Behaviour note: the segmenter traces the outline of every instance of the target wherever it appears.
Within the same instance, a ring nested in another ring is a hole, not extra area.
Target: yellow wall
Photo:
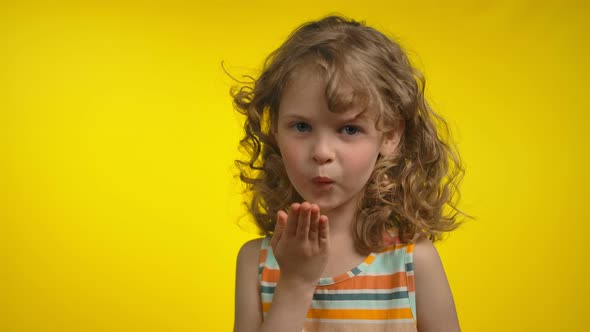
[[[241,131],[228,94],[231,82],[220,68],[222,59],[232,74],[253,73],[265,57],[299,24],[334,11],[351,16],[397,36],[427,77],[428,94],[435,108],[450,120],[468,171],[463,184],[463,208],[477,217],[438,246],[454,291],[463,331],[581,331],[588,316],[588,260],[589,214],[585,204],[589,195],[588,166],[589,108],[588,93],[590,12],[585,2],[467,1],[437,6],[438,1],[301,1],[297,3],[217,1],[206,4],[163,0],[123,5],[107,4],[0,4],[0,331],[228,331],[233,323],[233,287],[235,254],[242,243],[256,235],[235,226],[243,212],[232,163]]]

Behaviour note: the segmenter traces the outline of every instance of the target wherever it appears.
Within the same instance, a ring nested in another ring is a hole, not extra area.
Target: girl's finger
[[[319,217],[319,236],[318,240],[319,244],[319,247],[322,252],[327,252],[329,248],[329,221],[327,216],[323,215]]]
[[[278,211],[277,216],[277,218],[275,228],[271,241],[271,247],[274,249],[280,240],[281,237],[285,229],[287,221],[287,214],[283,211]]]
[[[289,236],[295,236],[297,232],[298,216],[299,218],[300,208],[300,204],[296,203],[293,203],[290,208],[288,212],[288,217],[286,227],[284,234],[286,234]]]
[[[319,208],[317,205],[313,204],[311,207],[310,223],[309,232],[309,240],[310,240],[312,244],[317,244],[319,235],[318,233],[319,231]]]
[[[309,235],[309,229],[311,209],[311,205],[307,202],[303,202],[301,205],[300,210],[297,229],[297,237],[302,240],[307,240]]]

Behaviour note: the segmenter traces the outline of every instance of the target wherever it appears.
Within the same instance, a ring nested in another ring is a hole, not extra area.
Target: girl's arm
[[[320,216],[318,206],[306,203],[292,205],[289,216],[283,210],[278,213],[277,224],[271,244],[276,259],[281,269],[281,277],[276,286],[271,307],[263,321],[258,284],[258,259],[260,244],[260,240],[250,241],[243,246],[238,256],[236,280],[236,300],[234,332],[261,332],[265,331],[298,332],[302,330],[308,309],[311,304],[314,290],[326,263],[329,244],[328,237],[328,221],[326,216]]]
[[[417,326],[419,332],[453,332],[460,331],[458,319],[452,294],[440,258],[436,249],[430,240],[421,236],[416,242],[413,255],[416,295],[417,317]]]
[[[240,250],[237,260],[236,280],[235,291],[235,307],[234,332],[242,332],[257,331],[262,321],[262,316],[260,296],[258,285],[258,272],[259,250],[261,245],[262,239],[257,239],[245,243]]]
[[[268,314],[263,325],[260,295],[258,284],[258,274],[259,250],[262,239],[250,241],[243,245],[238,255],[236,276],[235,309],[234,332],[290,331],[291,330],[301,332],[306,313],[311,303],[315,284],[305,285],[301,283],[291,283],[279,281],[273,298],[272,309]]]

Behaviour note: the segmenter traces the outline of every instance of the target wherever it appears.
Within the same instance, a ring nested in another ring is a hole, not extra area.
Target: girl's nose
[[[316,143],[313,148],[312,156],[314,161],[319,164],[323,164],[331,162],[334,158],[334,154],[333,150],[331,146],[327,140],[323,139],[319,139],[314,143]]]

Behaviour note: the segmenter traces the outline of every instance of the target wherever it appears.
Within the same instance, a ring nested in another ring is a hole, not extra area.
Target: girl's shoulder
[[[238,262],[244,260],[249,261],[254,260],[258,260],[258,256],[261,248],[263,246],[263,242],[267,238],[258,238],[249,241],[243,244],[239,251],[238,256]]]
[[[238,254],[237,261],[235,299],[236,307],[234,323],[234,330],[256,330],[261,323],[262,313],[258,301],[259,294],[257,286],[258,284],[258,268],[257,263],[262,239],[256,239],[247,242],[242,246]]]
[[[241,270],[241,275],[246,275],[253,276],[251,275],[257,275],[257,270],[262,245],[265,238],[260,238],[251,240],[243,244],[238,253],[237,258],[237,268],[238,274]]]
[[[449,331],[459,331],[459,326],[456,311],[452,294],[441,259],[435,246],[427,237],[419,237],[415,243],[413,258],[413,264],[415,284],[416,291],[417,317],[427,317],[429,318],[421,321],[423,330],[428,331],[439,331],[441,327],[445,327]]]
[[[424,272],[434,272],[431,270],[438,269],[442,269],[442,263],[440,257],[436,248],[432,241],[424,236],[419,236],[414,242],[414,260],[421,268],[427,270]]]

